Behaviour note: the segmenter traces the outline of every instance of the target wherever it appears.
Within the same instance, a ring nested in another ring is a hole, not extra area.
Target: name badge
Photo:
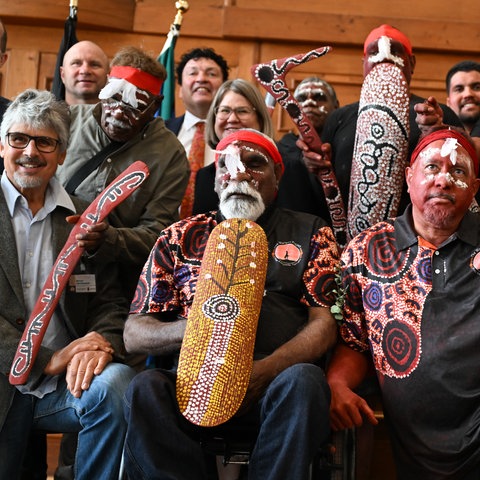
[[[96,292],[96,282],[94,274],[79,274],[75,275],[72,275],[69,280],[69,290],[73,292],[80,293],[91,293]]]

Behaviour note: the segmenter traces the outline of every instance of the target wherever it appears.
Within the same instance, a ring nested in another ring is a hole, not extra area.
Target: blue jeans
[[[5,422],[0,433],[0,479],[19,479],[23,457],[31,429],[59,432],[78,432],[78,445],[75,462],[75,480],[117,480],[123,447],[126,424],[123,415],[123,398],[128,385],[135,374],[134,370],[125,365],[113,363],[108,365],[102,373],[94,378],[89,389],[83,392],[80,398],[74,398],[67,389],[64,377],[60,379],[56,390],[40,399],[17,391]]]
[[[308,478],[309,467],[316,452],[327,442],[329,435],[329,412],[330,392],[321,368],[310,364],[297,364],[280,373],[270,385],[258,405],[258,409],[249,416],[254,415],[259,431],[249,466],[249,480],[281,480],[288,479],[303,480]],[[128,424],[124,454],[125,470],[130,480],[203,480],[207,478],[204,457],[198,439],[207,428],[195,426],[186,420],[179,411],[175,393],[175,376],[169,372],[156,369],[145,371],[137,375],[128,388],[125,403],[125,413]],[[221,426],[222,431],[231,425],[247,422],[245,417],[235,417]],[[214,432],[215,428],[208,428],[209,433]]]

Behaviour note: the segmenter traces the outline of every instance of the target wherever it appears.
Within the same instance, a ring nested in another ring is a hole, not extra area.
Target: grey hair
[[[265,134],[270,137],[274,138],[274,131],[272,121],[265,103],[264,99],[257,88],[251,83],[243,79],[237,78],[238,79],[228,80],[222,84],[216,94],[208,112],[206,122],[206,130],[205,137],[210,147],[215,148],[220,141],[215,132],[215,116],[214,109],[219,106],[224,97],[227,92],[232,91],[242,96],[251,104],[255,111],[260,127],[260,132]]]
[[[4,114],[0,129],[0,137],[3,144],[5,144],[7,134],[13,125],[18,124],[24,124],[35,129],[53,129],[58,135],[60,143],[59,148],[61,153],[67,150],[71,120],[69,106],[63,101],[57,100],[55,96],[50,92],[45,90],[27,89],[16,97],[8,107]]]

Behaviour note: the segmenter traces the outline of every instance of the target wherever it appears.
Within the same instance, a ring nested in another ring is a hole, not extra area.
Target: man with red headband
[[[359,101],[334,110],[326,120],[321,137],[324,144],[324,148],[331,152],[331,160],[337,178],[344,202],[348,203],[351,173],[359,109]],[[368,35],[364,43],[363,60],[363,74],[365,78],[375,66],[381,63],[391,63],[399,67],[405,76],[405,80],[409,85],[415,68],[416,61],[410,40],[403,32],[389,25],[384,24],[372,30]],[[439,105],[433,97],[426,100],[410,92],[409,115],[410,124],[409,147],[409,156],[413,150],[422,131],[427,131],[433,125],[442,124],[442,119],[445,124],[461,127],[461,123],[452,110],[444,105]],[[313,170],[323,163],[323,155],[306,150],[305,162]],[[405,186],[398,212],[403,211],[409,201]],[[307,145],[300,141],[299,146],[305,150]]]
[[[90,202],[120,173],[135,161],[140,160],[147,164],[151,174],[140,189],[114,210],[106,223],[97,225],[97,229],[106,228],[106,241],[97,253],[120,264],[122,281],[126,298],[131,301],[142,268],[160,232],[178,219],[178,209],[188,181],[189,168],[183,147],[172,132],[166,128],[162,119],[153,117],[161,102],[160,90],[166,74],[163,66],[140,49],[133,47],[126,47],[118,52],[113,59],[108,82],[99,94],[100,102],[96,105],[71,105],[72,118],[71,139],[65,162],[56,174],[69,193]]]
[[[222,139],[217,147],[216,190],[220,198],[219,210],[181,220],[162,232],[142,273],[125,331],[126,349],[131,352],[161,355],[178,354],[195,293],[207,240],[216,225],[227,218],[245,218],[254,221],[264,229],[267,237],[269,255],[266,280],[256,337],[252,376],[242,407],[235,417],[219,427],[223,429],[251,423],[259,432],[249,465],[249,478],[259,480],[308,479],[309,466],[316,451],[328,438],[329,393],[322,369],[316,365],[336,339],[336,325],[329,308],[335,301],[333,291],[338,252],[331,229],[319,217],[274,207],[274,201],[283,169],[283,162],[275,144],[270,138],[255,130],[241,129]],[[175,372],[155,369],[138,374],[127,392],[125,411],[129,425],[125,449],[125,464],[128,478],[170,478],[192,480],[207,478],[202,449],[197,439],[207,429],[189,422],[180,414],[175,394]],[[208,427],[209,436],[218,427]]]
[[[480,475],[480,380],[478,374],[480,355],[480,216],[468,210],[480,184],[478,159],[473,145],[461,131],[442,127],[422,138],[413,153],[405,174],[412,202],[403,215],[366,229],[351,241],[342,255],[342,279],[346,294],[343,324],[340,328],[342,341],[336,348],[327,376],[332,393],[331,422],[335,430],[359,426],[365,421],[377,424],[373,410],[354,391],[366,375],[369,365],[373,363],[381,390],[385,417],[389,426],[398,478],[402,480],[478,479]]]

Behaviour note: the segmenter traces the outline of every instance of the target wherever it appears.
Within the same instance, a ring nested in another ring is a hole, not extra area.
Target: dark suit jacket
[[[60,311],[72,340],[83,336],[93,330],[103,335],[115,349],[117,360],[123,360],[125,353],[122,336],[124,323],[128,313],[127,301],[122,297],[117,278],[116,265],[109,264],[101,266],[93,264],[92,260],[84,259],[86,273],[96,274],[96,293],[77,293],[64,290],[57,307]],[[24,298],[18,262],[15,238],[10,216],[3,193],[0,188],[0,362],[0,430],[9,410],[15,388],[9,384],[8,377],[11,365],[19,342],[28,319]],[[72,212],[63,208],[57,208],[51,215],[52,221],[54,254],[58,255],[67,240],[71,227],[64,218]],[[42,379],[43,371],[54,352],[47,348],[41,347],[29,377],[28,384],[35,385]],[[73,198],[78,213],[85,209],[85,204],[77,199]],[[73,274],[80,272],[78,264]]]
[[[166,127],[170,130],[177,136],[179,132],[182,125],[184,121],[185,115],[182,115],[182,116],[171,118],[165,121],[165,123]]]

